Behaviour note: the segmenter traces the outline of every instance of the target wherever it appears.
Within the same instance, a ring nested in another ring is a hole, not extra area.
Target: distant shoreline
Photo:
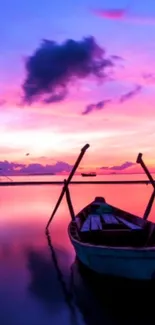
[[[64,174],[53,174],[49,173],[41,174],[37,173],[39,174],[1,174],[0,172],[0,177],[21,177],[38,176],[42,177],[47,176],[52,176],[50,177],[56,176],[54,177],[61,176],[68,177],[69,175],[68,173]],[[137,175],[145,175],[145,173],[143,171],[141,172],[136,173],[138,172],[131,173],[125,172],[118,173],[120,172],[112,173],[99,174],[101,173],[96,174],[96,177],[113,176],[115,177],[116,176],[121,176],[128,175],[126,176],[130,175],[128,176]],[[81,174],[75,174],[75,176],[79,176],[82,177]],[[153,175],[155,175],[155,172],[152,172]]]
[[[143,184],[147,185],[150,184],[150,181],[146,180],[119,180],[117,181],[73,181],[69,184],[75,185],[79,185],[96,184],[114,184],[112,185],[119,184],[130,184],[128,185],[137,184]],[[65,183],[62,181],[23,181],[19,182],[15,181],[5,182],[1,181],[0,184],[0,186],[30,186],[47,185],[62,185]]]

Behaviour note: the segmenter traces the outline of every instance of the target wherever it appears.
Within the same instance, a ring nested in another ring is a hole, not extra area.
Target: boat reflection
[[[149,325],[154,324],[154,310],[151,305],[153,302],[151,298],[154,291],[155,286],[153,282],[148,283],[144,282],[130,281],[122,279],[117,279],[109,277],[105,277],[97,275],[87,269],[76,259],[72,266],[72,281],[77,304],[83,315],[86,324],[92,325],[93,324],[99,325],[106,324],[116,325],[117,324],[124,325],[128,324],[137,325],[142,324]]]
[[[155,287],[154,282],[139,282],[100,276],[95,274],[82,265],[77,258],[76,258],[71,267],[70,278],[70,286],[67,287],[65,283],[63,274],[57,260],[57,255],[51,241],[50,236],[48,232],[47,239],[52,255],[52,257],[66,302],[70,310],[73,325],[74,324],[78,324],[79,314],[81,315],[85,324],[92,325],[117,325],[115,324],[124,325],[145,325],[154,325],[154,311],[151,305],[152,300],[151,298]],[[77,313],[77,307],[78,309],[80,313]]]

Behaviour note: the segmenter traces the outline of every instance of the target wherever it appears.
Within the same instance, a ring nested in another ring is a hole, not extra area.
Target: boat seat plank
[[[100,230],[98,229],[102,230],[102,225],[101,220],[99,215],[90,215],[91,217],[91,228],[92,232],[94,230]]]
[[[97,215],[90,214],[83,224],[81,228],[81,232],[86,232],[96,230],[102,230],[102,224],[100,218],[100,217],[101,216]]]
[[[141,227],[137,225],[132,223],[127,220],[120,217],[117,217],[117,219],[128,227],[133,230],[138,230],[143,229]]]
[[[87,232],[91,230],[91,216],[90,214],[84,222],[81,228],[81,232]]]
[[[106,224],[119,224],[119,222],[113,214],[109,214],[105,213],[106,214],[102,214],[101,216],[103,220]]]

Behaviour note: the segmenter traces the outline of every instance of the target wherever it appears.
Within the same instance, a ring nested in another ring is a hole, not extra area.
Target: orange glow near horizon
[[[144,153],[146,161],[151,167],[155,167],[155,155],[154,151],[155,133],[155,123],[151,114],[149,117],[149,110],[147,110],[145,115],[140,119],[129,112],[129,103],[122,109],[126,111],[126,115],[120,112],[116,113],[117,107],[112,108],[108,108],[100,112],[94,113],[89,116],[82,116],[77,112],[76,118],[65,113],[68,109],[68,104],[64,109],[62,117],[54,111],[54,116],[53,113],[54,108],[50,109],[50,114],[45,114],[42,107],[42,111],[38,108],[37,112],[30,112],[29,110],[16,108],[16,117],[9,111],[3,112],[2,119],[6,121],[5,127],[1,125],[0,149],[0,161],[5,160],[27,164],[32,163],[40,163],[44,165],[58,161],[62,161],[73,164],[82,146],[86,143],[90,143],[90,147],[81,163],[81,167],[88,169],[97,169],[103,166],[109,166],[120,165],[127,161],[135,162],[138,152]],[[25,155],[27,152],[31,154],[27,158]]]

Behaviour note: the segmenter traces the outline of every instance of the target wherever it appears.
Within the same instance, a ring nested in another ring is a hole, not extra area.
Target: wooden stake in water
[[[70,187],[66,186],[66,198],[67,202],[71,217],[72,221],[75,221],[75,215],[71,199],[69,188]],[[66,178],[64,181],[64,185],[66,185]]]
[[[137,163],[141,164],[142,167],[150,181],[154,189],[147,206],[143,216],[144,221],[145,219],[146,221],[150,213],[155,197],[155,182],[153,178],[145,164],[142,159],[142,153],[139,153],[137,159]]]
[[[50,218],[48,222],[46,227],[46,231],[47,231],[50,224],[60,204],[65,193],[66,189],[75,173],[86,151],[89,147],[91,145],[87,144],[81,149],[81,152],[74,165],[71,171],[67,180],[66,181],[59,198],[54,209]]]

